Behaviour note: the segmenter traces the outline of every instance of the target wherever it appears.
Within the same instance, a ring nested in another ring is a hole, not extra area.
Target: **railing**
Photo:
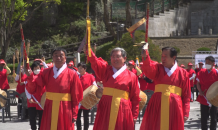
[[[146,13],[146,7],[147,3],[150,3],[150,14],[148,15],[153,16],[154,14],[158,14],[162,12],[162,13],[166,10],[167,10],[178,7],[178,1],[180,0],[143,0],[141,1],[134,1],[130,2],[130,10],[132,18],[140,18],[145,17]],[[126,2],[113,2],[111,5],[111,19],[125,19],[126,17],[126,12],[125,8],[126,6]]]
[[[52,52],[54,48],[58,47],[63,48],[67,51],[67,55],[70,56],[68,55],[73,55],[76,51],[77,53],[78,48],[81,43],[82,42],[78,42],[76,43],[69,44],[62,46],[55,46],[52,48],[53,47],[49,47],[49,49],[44,49],[40,48],[33,52],[30,52],[29,59],[32,60],[36,59],[37,58],[41,58],[41,56],[43,56],[47,59],[50,59],[51,57],[51,52]],[[100,39],[91,40],[91,44],[94,45],[94,44],[101,45],[107,42],[115,40],[114,39],[114,37],[112,36],[105,36],[107,37],[98,38]]]

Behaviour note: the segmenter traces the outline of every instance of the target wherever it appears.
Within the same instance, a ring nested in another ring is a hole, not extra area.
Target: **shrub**
[[[12,75],[8,75],[7,77],[8,81],[8,83],[15,83],[15,79],[14,78]]]
[[[210,51],[212,50],[206,47],[202,47],[202,48],[197,49],[197,51]]]
[[[180,53],[180,49],[177,47],[173,47],[176,49],[178,55]]]

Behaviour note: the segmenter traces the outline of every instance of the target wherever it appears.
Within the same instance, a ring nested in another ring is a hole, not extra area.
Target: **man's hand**
[[[200,96],[204,96],[204,93],[201,91],[199,91]]]
[[[137,119],[133,119],[134,124],[136,124]]]
[[[3,67],[6,68],[7,64],[5,63]]]
[[[77,120],[73,118],[72,121],[72,123],[75,123],[76,121]]]
[[[188,119],[188,117],[184,117],[184,121],[185,123]]]
[[[96,96],[97,98],[101,98],[103,94],[103,87],[99,87],[96,91]]]
[[[26,75],[29,76],[31,75],[32,71],[31,69],[28,70],[25,66],[24,70]]]
[[[20,85],[24,85],[24,82],[21,82]]]
[[[142,56],[144,58],[146,58],[149,53],[148,54],[148,50],[146,50],[142,49],[141,57]]]
[[[41,61],[44,62],[45,62],[45,57],[42,57]]]
[[[37,103],[33,101],[33,99],[29,99],[29,102],[32,103]]]

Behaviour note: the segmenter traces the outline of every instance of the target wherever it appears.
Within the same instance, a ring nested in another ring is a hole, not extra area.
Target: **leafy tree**
[[[116,43],[116,45],[109,48],[106,54],[107,54],[106,59],[109,63],[110,61],[110,53],[113,48],[117,47],[121,47],[125,49],[127,53],[127,60],[134,60],[135,62],[136,56],[138,56],[140,61],[141,61],[141,47],[136,46],[135,48],[133,45],[134,43],[132,37],[131,39],[130,33],[126,33],[122,36],[121,40]],[[152,40],[148,39],[149,47],[149,54],[152,60],[160,62],[161,60],[161,52],[160,47],[152,43]],[[145,39],[145,34],[144,32],[139,30],[135,32],[135,43],[139,43]]]
[[[6,54],[12,38],[15,33],[19,31],[19,25],[20,23],[23,25],[27,23],[32,17],[35,12],[47,2],[51,1],[49,0],[7,0],[2,0],[0,4],[1,16],[1,32],[0,30],[1,38],[1,45],[0,43],[1,50],[0,59],[4,59],[6,58]],[[53,0],[53,1],[58,3],[59,4],[60,4],[60,0]]]

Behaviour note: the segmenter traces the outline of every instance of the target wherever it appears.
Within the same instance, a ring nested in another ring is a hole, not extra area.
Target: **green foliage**
[[[206,47],[202,47],[196,50],[199,51],[210,51],[212,50]]]
[[[121,47],[125,49],[127,53],[127,60],[134,60],[135,62],[136,56],[140,57],[141,54],[141,47],[135,47],[134,48],[133,43],[134,45],[133,40],[130,35],[130,33],[125,33],[124,35],[123,33],[122,39],[116,43],[117,44],[108,49],[106,59],[109,63],[110,61],[110,53],[113,48],[117,47]],[[161,58],[161,49],[160,51],[159,46],[154,45],[150,39],[148,39],[149,47],[149,54],[152,60],[160,62]],[[139,43],[145,39],[145,33],[141,31],[136,31],[135,34],[135,43]],[[142,58],[139,58],[139,59],[140,60]]]
[[[176,49],[178,55],[180,53],[180,49],[177,47],[173,47]]]
[[[12,75],[8,75],[7,77],[8,81],[8,83],[15,83],[15,79],[14,78]]]

